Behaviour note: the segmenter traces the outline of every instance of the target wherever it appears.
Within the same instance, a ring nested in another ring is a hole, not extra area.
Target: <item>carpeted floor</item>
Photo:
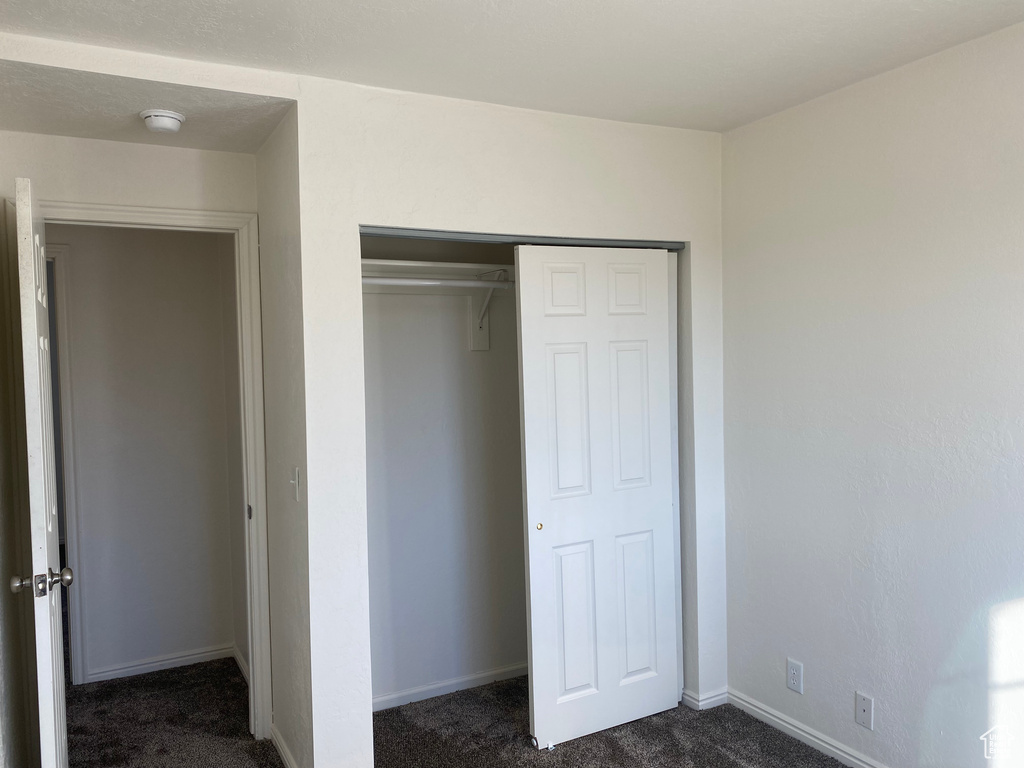
[[[538,750],[530,745],[527,678],[522,677],[382,711],[374,714],[375,768],[653,768],[842,768],[841,764],[729,705],[699,712],[683,707],[556,746],[555,751]]]
[[[70,768],[285,768],[270,740],[256,742],[248,731],[248,691],[246,682],[233,659],[224,659],[141,675],[69,687],[66,693]]]
[[[527,679],[522,677],[407,705],[373,714],[375,768],[733,768],[842,768],[840,764],[729,705],[698,713],[683,707],[560,745],[552,752],[537,750],[530,744]],[[247,729],[247,685],[232,658],[131,677],[71,687],[67,691],[70,768],[285,768],[271,741],[254,741]]]

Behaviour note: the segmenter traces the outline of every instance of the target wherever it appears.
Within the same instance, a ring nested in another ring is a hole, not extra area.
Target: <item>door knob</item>
[[[23,589],[31,587],[33,583],[33,580],[31,576],[23,578],[18,576],[13,576],[10,581],[10,588],[13,593],[18,593]]]
[[[59,574],[54,572],[52,569],[48,569],[49,574],[48,579],[49,587],[51,592],[58,583],[68,588],[73,582],[74,578],[73,570],[69,567],[65,567]]]

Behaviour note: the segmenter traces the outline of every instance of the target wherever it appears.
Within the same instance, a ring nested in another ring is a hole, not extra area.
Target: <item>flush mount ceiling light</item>
[[[147,128],[153,132],[177,133],[185,119],[184,115],[173,111],[161,109],[151,109],[140,112],[140,117],[144,119]]]

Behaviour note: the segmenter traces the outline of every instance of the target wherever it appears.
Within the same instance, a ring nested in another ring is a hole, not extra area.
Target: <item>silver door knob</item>
[[[10,581],[10,588],[13,593],[17,593],[26,588],[30,588],[33,584],[33,580],[31,576],[23,578],[18,576],[13,576]]]
[[[73,582],[74,578],[73,570],[69,567],[65,567],[59,574],[55,573],[52,569],[48,569],[49,574],[48,579],[49,587],[51,592],[58,583],[68,588]]]

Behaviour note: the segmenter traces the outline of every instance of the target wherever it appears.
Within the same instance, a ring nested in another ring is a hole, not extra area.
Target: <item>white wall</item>
[[[889,766],[986,766],[979,735],[1000,721],[1007,730],[1024,723],[1024,566],[1024,412],[1022,404],[1024,318],[1024,26],[1015,26],[732,132],[725,137],[725,297],[729,622],[729,686]],[[854,689],[875,696],[875,732],[854,724]],[[787,653],[805,664],[805,693],[801,698],[784,687]]]
[[[696,455],[711,465],[721,453],[714,422],[722,403],[711,382],[721,367],[718,283],[720,251],[720,137],[716,134],[631,125],[364,88],[323,80],[305,79],[299,107],[299,157],[303,260],[302,264],[307,423],[314,754],[319,765],[371,766],[369,593],[367,571],[365,419],[358,224],[549,235],[680,240],[692,241],[692,307],[695,367]],[[706,525],[706,578],[724,580],[724,548]],[[714,503],[703,472],[696,503]],[[723,686],[724,664],[716,681],[710,668],[700,685]],[[723,621],[718,644],[725,644]]]
[[[255,192],[254,159],[251,155],[172,148],[108,141],[0,131],[0,197],[13,198],[15,177],[32,178],[34,192],[38,200],[248,212],[255,210]]]
[[[367,489],[371,646],[374,698],[395,705],[393,694],[491,671],[519,667],[525,675],[527,638],[519,426],[518,360],[514,295],[495,297],[490,304],[490,350],[470,351],[468,298],[463,296],[376,294],[363,294],[367,437]]]
[[[297,117],[292,109],[257,155],[257,169],[262,313],[269,547],[273,724],[277,744],[293,758],[296,768],[309,768],[313,763],[313,729],[312,725],[309,633],[308,542],[306,494],[306,449],[301,266],[299,223]],[[293,467],[300,468],[299,501],[290,480]]]
[[[75,659],[88,681],[231,654],[234,643],[230,518],[241,516],[239,467],[232,473],[228,446],[238,447],[238,436],[229,439],[228,402],[237,410],[237,394],[227,394],[226,364],[237,356],[235,335],[225,334],[222,275],[231,276],[235,245],[230,235],[47,225],[48,243],[69,246],[63,282],[66,337],[58,339],[68,362],[73,431],[65,442],[75,458],[66,467],[73,475],[77,541],[68,554],[77,575],[71,601],[79,601],[81,625],[74,625],[83,654]]]

